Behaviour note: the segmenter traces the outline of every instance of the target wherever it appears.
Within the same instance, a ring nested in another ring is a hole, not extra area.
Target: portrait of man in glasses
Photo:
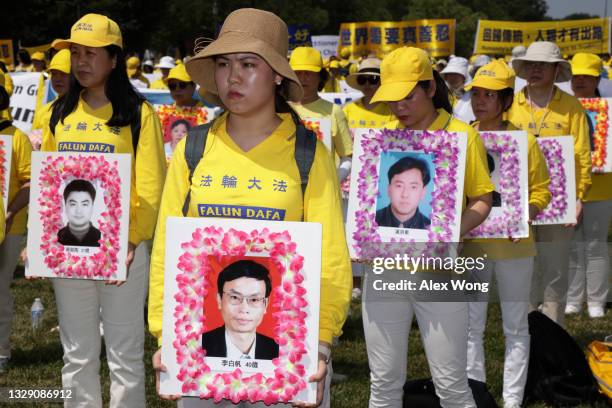
[[[257,262],[249,260],[241,260],[228,265],[219,273],[217,281],[217,304],[224,322],[222,326],[202,334],[202,346],[208,357],[220,357],[232,359],[255,359],[270,360],[278,357],[279,346],[272,338],[257,332],[257,328],[262,322],[268,308],[272,286],[269,272],[267,268]]]

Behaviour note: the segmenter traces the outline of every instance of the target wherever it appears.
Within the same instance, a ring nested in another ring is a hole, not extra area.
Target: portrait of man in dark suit
[[[202,337],[202,346],[208,357],[219,357],[235,359],[255,359],[270,360],[278,357],[279,346],[272,338],[257,332],[257,328],[261,323],[268,308],[272,285],[268,269],[259,263],[251,260],[239,260],[225,267],[219,274],[217,281],[217,304],[222,316],[224,325],[204,333]]]
[[[100,230],[94,227],[91,221],[94,208],[94,203],[96,196],[96,190],[90,181],[81,179],[75,179],[66,185],[63,195],[65,206],[65,214],[68,220],[67,225],[59,230],[57,235],[59,244],[70,246],[95,247],[100,247],[100,242],[101,234]]]

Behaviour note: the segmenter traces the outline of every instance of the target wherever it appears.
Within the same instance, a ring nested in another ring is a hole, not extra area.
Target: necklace
[[[539,137],[541,131],[546,117],[549,112],[549,106],[553,96],[554,92],[554,85],[553,85],[549,94],[545,108],[544,112],[541,119],[539,129],[537,126],[535,118],[533,106],[533,102],[529,93],[527,95],[528,100],[530,108],[531,122],[533,125],[534,131],[534,135],[536,138]]]

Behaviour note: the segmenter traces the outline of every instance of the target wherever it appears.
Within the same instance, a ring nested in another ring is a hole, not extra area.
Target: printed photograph
[[[58,241],[61,245],[68,246],[93,247],[100,247],[101,232],[96,226],[96,210],[97,205],[96,196],[100,202],[103,195],[99,194],[93,183],[87,180],[81,179],[75,179],[67,183],[63,191],[63,212],[62,217],[65,222],[64,227],[59,230],[57,234]]]

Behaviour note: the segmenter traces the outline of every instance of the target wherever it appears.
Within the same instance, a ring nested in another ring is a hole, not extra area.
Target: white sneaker
[[[354,288],[352,291],[352,299],[357,300],[361,298],[362,292],[360,288]]]
[[[600,306],[588,306],[588,311],[590,318],[599,318],[604,317],[605,313],[604,308]]]
[[[565,308],[565,314],[568,315],[574,314],[578,314],[581,312],[581,308],[580,305],[574,304],[567,304]]]

